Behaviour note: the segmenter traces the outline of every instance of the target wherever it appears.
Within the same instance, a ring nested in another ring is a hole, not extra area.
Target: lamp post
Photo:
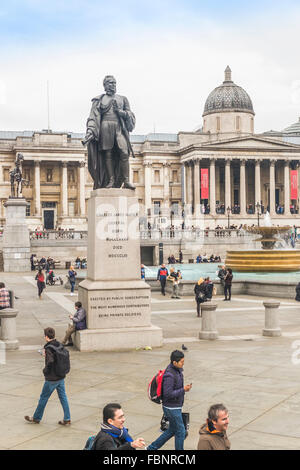
[[[260,213],[261,205],[258,201],[255,206],[256,206],[257,212],[258,225],[259,227],[259,218],[261,214]]]
[[[228,205],[227,209],[228,221],[228,229],[230,229],[230,217],[231,209]]]

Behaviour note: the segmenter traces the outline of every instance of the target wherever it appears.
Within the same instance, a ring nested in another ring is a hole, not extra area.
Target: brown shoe
[[[65,426],[71,425],[71,421],[69,420],[70,421],[61,420],[63,421],[59,421],[58,424]]]
[[[40,424],[38,423],[41,422],[37,420],[30,416],[25,416],[24,419],[29,422],[32,423]]]

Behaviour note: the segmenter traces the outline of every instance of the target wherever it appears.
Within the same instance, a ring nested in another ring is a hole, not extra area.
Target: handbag
[[[182,412],[182,416],[183,422],[185,429],[186,433],[185,438],[185,440],[188,435],[189,426],[190,418],[190,414],[185,412]],[[167,417],[163,414],[160,425],[160,428],[162,432],[166,431],[169,427],[169,421]]]

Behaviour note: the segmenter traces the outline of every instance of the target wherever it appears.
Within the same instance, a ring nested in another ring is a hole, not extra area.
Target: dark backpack
[[[60,346],[49,345],[48,347],[55,351],[55,359],[54,368],[55,372],[58,377],[65,377],[65,376],[70,370],[70,362],[69,351],[61,344],[58,345]]]
[[[148,395],[149,399],[155,403],[160,404],[162,401],[162,385],[163,377],[165,372],[165,368],[164,370],[159,370],[159,371],[151,380],[148,386]]]

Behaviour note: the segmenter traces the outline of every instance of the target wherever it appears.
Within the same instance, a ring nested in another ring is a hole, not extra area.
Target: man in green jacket
[[[228,440],[226,432],[228,427],[229,421],[228,411],[223,404],[216,404],[212,405],[208,411],[208,415],[207,422],[203,425],[201,427],[199,432],[200,436],[197,449],[200,450],[230,450],[230,441]]]

